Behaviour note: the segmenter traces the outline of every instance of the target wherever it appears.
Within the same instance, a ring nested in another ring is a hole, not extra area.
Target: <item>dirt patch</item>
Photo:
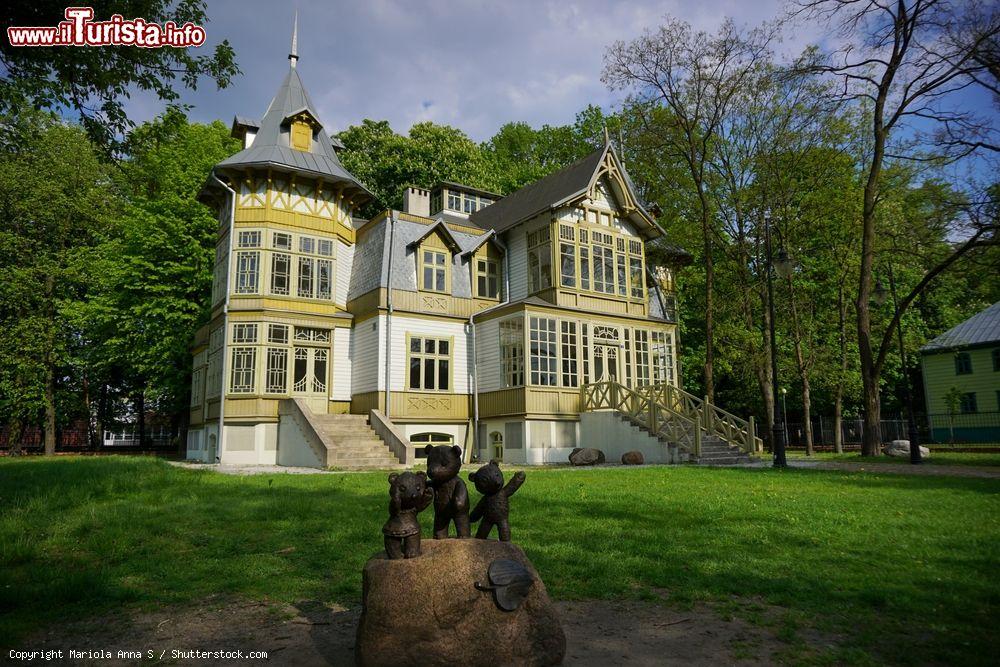
[[[142,652],[143,663],[217,665],[252,662],[288,665],[354,665],[355,633],[361,608],[347,608],[310,601],[292,605],[264,602],[235,601],[212,597],[195,606],[143,613],[119,614],[56,626],[38,634],[24,645],[32,650],[63,650],[62,664],[91,665],[131,665],[140,662],[132,657],[117,658],[118,651]],[[565,664],[587,667],[613,664],[664,665],[772,664],[813,650],[802,646],[802,639],[813,648],[833,647],[836,643],[830,638],[798,636],[797,647],[778,637],[771,629],[733,617],[722,618],[719,612],[704,606],[681,610],[653,602],[588,600],[556,603],[567,635],[568,647]],[[69,650],[107,652],[87,658],[69,659]],[[242,660],[211,653],[220,651],[243,652]],[[266,651],[267,659],[248,660],[251,651]],[[210,655],[195,658],[194,650],[204,651]]]

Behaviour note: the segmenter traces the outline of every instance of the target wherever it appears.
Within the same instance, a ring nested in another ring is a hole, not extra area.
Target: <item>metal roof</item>
[[[291,116],[306,110],[315,118],[319,117],[295,67],[291,67],[259,124],[259,128],[251,146],[220,162],[216,168],[276,167],[323,177],[334,181],[345,182],[371,196],[371,192],[343,167],[336,153],[336,148],[343,148],[342,144],[328,135],[324,128],[319,129],[311,151],[301,151],[290,147],[284,122]],[[236,117],[246,124],[247,119]]]
[[[958,348],[991,344],[1000,342],[1000,302],[997,302],[937,337],[921,348],[921,352],[934,352],[950,350]]]
[[[518,190],[490,205],[471,214],[469,219],[472,224],[484,229],[491,229],[502,232],[549,209],[562,205],[586,193],[590,187],[596,173],[606,156],[610,153],[624,175],[625,187],[629,189],[639,208],[640,216],[657,235],[664,233],[645,209],[629,176],[610,143],[606,141],[605,145],[574,163]]]

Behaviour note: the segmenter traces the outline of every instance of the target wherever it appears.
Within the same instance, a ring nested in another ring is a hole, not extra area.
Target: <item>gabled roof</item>
[[[921,348],[921,352],[935,352],[951,350],[959,348],[1000,343],[1000,302],[997,302],[937,337]]]
[[[336,147],[343,147],[340,142],[332,139],[320,124],[312,151],[301,151],[290,147],[283,127],[289,117],[307,111],[315,120],[319,117],[295,67],[291,67],[260,122],[258,130],[251,146],[220,162],[216,168],[274,167],[321,177],[328,180],[343,182],[371,197],[371,192],[343,167],[336,153]],[[234,125],[250,126],[246,119],[238,117]]]
[[[470,215],[469,221],[484,229],[491,229],[502,232],[547,210],[555,208],[586,194],[590,189],[605,158],[610,154],[623,174],[626,184],[638,206],[642,217],[646,219],[650,227],[662,233],[650,214],[644,209],[628,176],[609,141],[603,146],[580,160],[516,191],[492,204]]]
[[[496,231],[491,229],[482,235],[474,238],[473,242],[462,252],[463,256],[471,255],[478,251],[483,245],[489,242],[493,243],[501,250],[505,249],[503,245],[496,236],[498,236]]]
[[[423,242],[426,238],[438,231],[453,254],[461,251],[461,246],[452,233],[443,221],[439,220],[437,222],[429,226],[425,232],[408,244],[411,247],[416,246]]]

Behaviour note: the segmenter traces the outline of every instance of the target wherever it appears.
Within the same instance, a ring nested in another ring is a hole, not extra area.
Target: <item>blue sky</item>
[[[413,123],[426,120],[458,127],[476,141],[488,140],[505,121],[525,121],[534,126],[569,123],[587,103],[613,109],[618,99],[600,81],[604,51],[617,39],[633,39],[645,29],[656,27],[667,13],[686,20],[697,28],[714,31],[726,15],[749,27],[775,18],[783,11],[784,0],[637,0],[626,2],[591,0],[411,0],[297,0],[288,3],[239,0],[209,0],[208,47],[229,38],[243,73],[224,91],[205,81],[198,91],[182,91],[182,101],[192,105],[191,118],[202,122],[221,118],[227,125],[235,114],[260,117],[287,70],[293,12],[299,12],[299,70],[324,123],[332,134],[366,118],[388,121],[397,132],[405,133]],[[791,57],[807,45],[823,41],[822,27],[805,23],[787,32],[776,48],[778,57]],[[139,93],[127,105],[130,116],[139,123],[160,113],[163,107],[155,97]],[[984,113],[996,114],[988,94],[968,91],[956,102]]]
[[[208,46],[226,37],[234,47],[243,73],[226,91],[205,83],[197,92],[184,91],[183,101],[194,106],[191,116],[200,122],[218,118],[228,123],[236,113],[256,117],[262,114],[286,70],[294,8],[299,8],[299,70],[328,130],[336,132],[365,118],[388,119],[395,130],[405,133],[414,122],[429,120],[458,127],[479,142],[488,139],[505,121],[522,120],[534,125],[568,123],[588,102],[610,108],[617,101],[600,81],[603,54],[612,41],[636,37],[646,28],[656,27],[665,14],[674,14],[701,28],[714,29],[726,14],[751,25],[779,14],[781,1],[740,2],[725,0],[604,2],[593,0],[574,1],[388,0],[335,1],[301,0],[294,3],[209,0]],[[129,104],[130,116],[140,122],[162,110],[157,99],[137,94]],[[780,48],[796,50],[810,39],[802,34]]]

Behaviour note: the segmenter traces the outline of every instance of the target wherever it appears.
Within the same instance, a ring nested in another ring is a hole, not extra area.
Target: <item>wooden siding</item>
[[[949,412],[945,396],[954,386],[963,393],[975,393],[978,412],[993,412],[1000,411],[997,393],[1000,389],[1000,371],[993,371],[992,346],[958,351],[969,353],[971,361],[972,374],[957,375],[955,371],[955,352],[944,352],[932,354],[924,354],[921,359],[925,390],[927,412],[933,414],[945,414]]]
[[[390,386],[393,392],[408,390],[406,374],[408,361],[408,351],[407,344],[408,336],[426,336],[451,339],[452,343],[451,355],[452,359],[452,385],[449,389],[455,393],[469,393],[469,380],[468,375],[470,364],[468,356],[470,352],[465,331],[466,327],[465,322],[450,322],[445,320],[408,317],[396,314],[392,319],[392,347],[390,363]]]
[[[476,325],[476,363],[475,367],[478,374],[478,390],[480,394],[501,389],[502,385],[502,375],[499,335],[499,320],[490,320]]]
[[[332,400],[345,401],[349,403],[352,392],[352,382],[353,366],[352,362],[353,352],[353,330],[345,328],[339,328],[334,330],[333,342],[332,383],[330,396]]]
[[[351,366],[353,373],[351,387],[354,395],[384,389],[384,374],[382,366],[381,342],[382,332],[385,323],[383,315],[360,323],[353,330],[353,356]],[[353,394],[352,396],[352,413],[353,409]]]

